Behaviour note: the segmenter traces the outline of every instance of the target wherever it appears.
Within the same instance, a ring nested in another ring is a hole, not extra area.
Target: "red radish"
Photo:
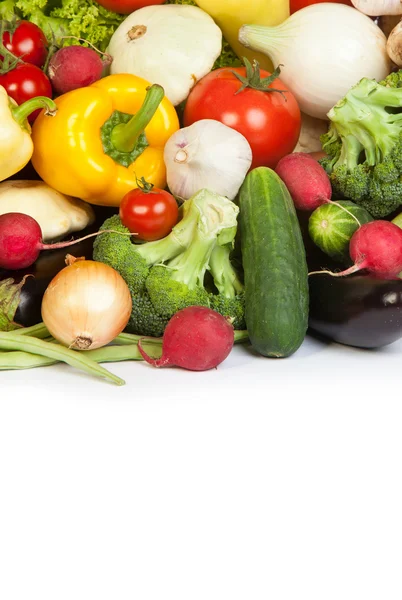
[[[164,332],[162,347],[162,356],[158,359],[153,359],[144,351],[142,344],[147,340],[143,337],[138,343],[138,347],[142,356],[147,362],[156,367],[177,366],[188,370],[199,371],[209,370],[216,367],[227,358],[234,344],[234,328],[226,318],[209,308],[200,306],[190,306],[177,312],[169,321]]]
[[[30,216],[22,213],[6,213],[0,216],[0,268],[11,270],[16,270],[25,268],[30,266],[35,262],[39,255],[40,251],[56,249],[67,247],[94,236],[106,232],[107,230],[90,234],[82,238],[68,242],[63,242],[51,244],[43,244],[42,239],[42,232],[40,226],[37,221]]]
[[[312,211],[325,203],[331,202],[332,190],[329,178],[323,167],[309,154],[301,153],[293,153],[285,156],[278,162],[275,171],[285,184],[289,191],[295,205],[296,209],[304,211]]]
[[[112,59],[107,54],[103,60],[93,48],[76,45],[62,48],[53,54],[50,60],[47,73],[54,90],[57,94],[63,94],[75,89],[87,86],[99,80],[103,74],[104,68],[110,64]]]
[[[339,273],[334,273],[324,270],[311,273],[326,273],[336,277],[349,275],[364,269],[375,275],[384,279],[399,279],[398,275],[402,270],[402,229],[393,223],[385,220],[378,220],[364,224],[357,229],[350,240],[349,251],[350,256],[354,263],[353,266]]]

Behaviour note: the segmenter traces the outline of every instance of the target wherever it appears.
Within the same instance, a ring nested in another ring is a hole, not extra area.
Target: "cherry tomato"
[[[239,92],[242,84],[233,72],[237,73],[246,78],[246,68],[224,67],[211,72],[199,81],[191,91],[186,104],[184,114],[184,125],[188,126],[201,119],[213,119],[219,121],[241,133],[248,141],[252,149],[253,159],[251,168],[262,166],[274,168],[280,159],[294,150],[299,138],[301,126],[301,116],[298,104],[294,96],[277,77],[269,87],[285,93],[262,91],[249,87]],[[269,73],[261,69],[261,78],[269,77]]]
[[[290,0],[290,15],[297,11],[307,6],[324,2],[340,3],[345,4],[352,6],[352,2],[349,0]]]
[[[38,67],[34,65],[25,63],[18,63],[16,67],[7,73],[0,75],[0,85],[5,88],[9,96],[15,100],[19,105],[32,98],[39,96],[44,96],[52,98],[52,88],[49,80],[45,73]],[[32,123],[41,111],[39,109],[30,115],[29,122]]]
[[[47,48],[47,40],[43,32],[38,26],[31,22],[22,20],[17,23],[15,30],[11,33],[7,30],[3,35],[3,43],[6,49],[10,51],[13,55],[22,59],[27,63],[42,67],[45,63],[48,51]]]
[[[146,6],[155,5],[159,5],[163,4],[166,0],[97,0],[98,4],[111,11],[122,14],[129,14],[138,9]]]
[[[169,234],[173,227],[177,223],[179,218],[178,206],[174,196],[164,190],[158,188],[154,188],[150,191],[145,191],[140,188],[129,191],[124,197],[120,205],[120,218],[123,224],[133,233],[137,233],[136,239],[144,241],[152,241],[160,239]]]

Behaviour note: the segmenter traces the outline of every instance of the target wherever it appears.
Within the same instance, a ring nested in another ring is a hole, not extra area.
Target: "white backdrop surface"
[[[156,370],[143,363],[119,363],[107,367],[126,379],[127,385],[120,388],[78,372],[64,365],[27,371],[0,372],[0,600],[226,600],[400,600],[402,596],[402,342],[377,351],[358,350],[309,338],[291,359],[273,360],[253,356],[247,348],[238,346],[217,370],[199,374],[172,369]]]

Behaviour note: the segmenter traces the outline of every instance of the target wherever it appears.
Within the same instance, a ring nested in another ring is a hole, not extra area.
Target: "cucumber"
[[[245,284],[245,318],[251,344],[258,353],[268,357],[288,357],[300,347],[305,337],[308,324],[309,291],[306,255],[296,211],[291,197],[284,183],[274,171],[266,167],[258,167],[247,174],[239,194],[239,220]]]
[[[349,255],[349,243],[352,236],[359,226],[356,220],[341,207],[346,208],[362,224],[375,220],[365,209],[350,201],[346,201],[338,200],[336,204],[326,203],[314,210],[309,219],[309,234],[313,242],[326,254],[335,260],[339,262],[347,264],[351,263]]]

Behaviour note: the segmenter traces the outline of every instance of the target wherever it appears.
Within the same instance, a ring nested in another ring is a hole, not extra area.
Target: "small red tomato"
[[[246,87],[241,90],[243,84],[235,73],[245,80],[247,76],[246,67],[224,67],[210,72],[197,83],[189,94],[184,111],[184,125],[188,126],[199,120],[206,119],[214,119],[238,131],[248,140],[253,153],[252,169],[261,166],[274,168],[280,159],[293,151],[299,138],[301,126],[301,116],[298,102],[278,77],[266,86],[268,91],[258,89],[258,75],[255,71],[250,81],[256,87]],[[260,77],[264,79],[270,76],[269,72],[261,70]]]
[[[47,48],[47,40],[43,32],[38,26],[31,22],[22,20],[17,23],[14,32],[5,31],[3,35],[3,43],[6,49],[16,57],[23,59],[24,62],[41,67],[45,64],[48,51]]]
[[[124,226],[128,228],[130,232],[137,234],[136,239],[144,241],[152,241],[160,239],[169,234],[178,221],[179,217],[178,206],[174,196],[166,191],[158,188],[154,188],[147,190],[140,187],[129,191],[123,198],[119,209],[120,218]]]
[[[16,67],[7,73],[0,75],[0,85],[6,89],[8,95],[15,100],[18,105],[37,96],[43,96],[52,98],[52,88],[49,80],[45,73],[38,67],[34,65],[25,63],[18,63]],[[29,116],[29,122],[32,123],[41,111],[37,110]]]
[[[146,6],[155,5],[159,5],[163,4],[166,0],[97,0],[98,4],[107,9],[115,12],[121,14],[129,14],[133,12],[138,9],[142,8]]]
[[[290,0],[290,15],[297,11],[301,9],[311,5],[325,2],[338,3],[346,4],[352,7],[352,2],[349,0]]]

